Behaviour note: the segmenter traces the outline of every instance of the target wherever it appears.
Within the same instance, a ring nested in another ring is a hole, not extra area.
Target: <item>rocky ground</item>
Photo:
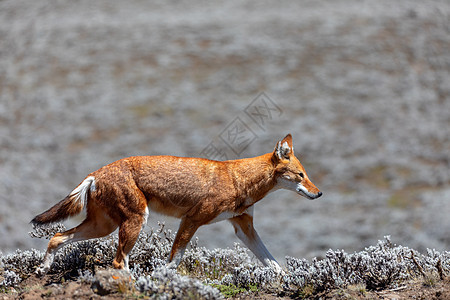
[[[296,152],[312,179],[325,195],[317,201],[309,202],[289,192],[280,191],[270,195],[255,207],[255,224],[268,249],[282,262],[285,256],[304,257],[323,256],[327,249],[360,250],[389,234],[396,243],[424,251],[428,248],[449,250],[450,206],[450,30],[448,25],[450,6],[448,1],[302,1],[296,2],[228,1],[220,6],[201,1],[148,2],[144,1],[5,1],[0,1],[0,232],[0,250],[4,253],[32,247],[43,249],[47,241],[29,238],[29,220],[64,197],[91,171],[124,156],[162,154],[227,158],[248,157],[269,152],[286,133],[292,133]],[[198,230],[201,243],[209,248],[231,246],[236,239],[230,224],[219,223]],[[176,231],[178,221],[151,214],[149,222],[152,227],[160,220]],[[243,129],[244,144],[237,144],[229,137],[235,128]]]

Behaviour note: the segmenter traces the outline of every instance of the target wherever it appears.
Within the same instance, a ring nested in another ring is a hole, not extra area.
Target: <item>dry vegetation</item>
[[[217,299],[225,297],[276,297],[311,298],[324,296],[344,299],[354,296],[382,295],[388,293],[419,291],[418,286],[430,289],[445,296],[450,296],[448,276],[450,269],[450,252],[439,252],[429,249],[426,254],[421,254],[414,250],[393,244],[388,237],[363,251],[350,254],[342,250],[328,250],[324,259],[309,260],[286,257],[286,267],[283,274],[277,274],[269,268],[262,267],[249,256],[247,250],[236,244],[234,249],[218,249],[210,250],[192,243],[177,271],[164,267],[174,238],[170,230],[165,230],[162,224],[159,229],[141,233],[140,239],[130,255],[130,273],[121,271],[107,270],[113,260],[118,238],[114,236],[98,240],[82,242],[64,247],[58,254],[50,272],[44,278],[38,279],[33,273],[42,260],[43,253],[39,251],[20,251],[0,258],[1,291],[3,296],[8,297],[42,296],[52,298],[82,297],[89,298],[95,295],[117,297],[149,297],[157,299],[184,299],[188,298]],[[35,237],[49,237],[64,227],[59,224],[55,226],[37,228],[30,234]]]

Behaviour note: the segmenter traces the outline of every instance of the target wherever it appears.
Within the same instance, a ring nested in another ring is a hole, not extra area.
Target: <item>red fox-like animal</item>
[[[277,273],[283,270],[263,244],[253,226],[253,205],[270,192],[281,188],[291,190],[309,199],[316,199],[322,195],[318,188],[310,181],[303,166],[294,155],[292,138],[289,133],[284,139],[278,142],[273,152],[252,158],[224,161],[217,161],[200,158],[189,158],[170,156],[143,156],[124,158],[101,168],[88,175],[68,196],[51,208],[33,219],[31,223],[39,225],[60,221],[80,213],[84,207],[87,212],[86,219],[78,226],[62,233],[57,233],[50,241],[42,264],[36,272],[44,275],[50,268],[56,251],[63,246],[72,242],[106,236],[119,227],[119,242],[113,268],[128,269],[128,256],[147,220],[149,210],[179,218],[181,222],[173,244],[169,258],[169,266],[176,267],[180,262],[189,241],[200,226],[224,220],[230,221],[234,227],[236,234],[264,265],[272,267]]]

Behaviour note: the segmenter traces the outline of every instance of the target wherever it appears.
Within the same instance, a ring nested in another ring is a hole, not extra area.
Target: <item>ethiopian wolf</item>
[[[236,160],[218,161],[200,158],[192,158],[169,156],[141,156],[124,158],[103,167],[87,176],[67,197],[45,212],[35,217],[31,222],[35,224],[45,224],[59,221],[78,214],[86,207],[87,218],[78,226],[65,232],[56,234],[49,242],[42,266],[38,269],[38,273],[44,274],[50,269],[55,252],[64,245],[72,242],[106,236],[119,227],[119,243],[113,267],[119,269],[128,268],[128,254],[132,249],[148,216],[149,210],[182,219],[174,241],[169,258],[170,266],[178,266],[189,241],[200,226],[224,220],[229,220],[234,227],[236,234],[264,265],[271,266],[277,273],[282,271],[279,265],[263,244],[253,226],[253,205],[263,198],[270,192],[281,188],[291,190],[309,199],[316,199],[322,195],[318,188],[310,181],[304,167],[294,155],[292,138],[290,134],[276,144],[274,151],[257,157]]]

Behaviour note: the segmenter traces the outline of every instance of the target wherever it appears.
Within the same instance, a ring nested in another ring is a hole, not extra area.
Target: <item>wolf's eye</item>
[[[299,176],[302,178],[304,178],[304,174],[301,172],[300,171]]]

